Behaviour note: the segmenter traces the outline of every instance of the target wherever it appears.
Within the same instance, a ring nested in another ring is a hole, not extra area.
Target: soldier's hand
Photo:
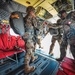
[[[25,33],[23,36],[23,38],[28,38],[29,37],[29,33]]]

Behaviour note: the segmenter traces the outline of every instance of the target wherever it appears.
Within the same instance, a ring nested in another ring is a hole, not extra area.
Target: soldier
[[[31,6],[29,6],[26,11],[27,13],[26,17],[24,18],[25,22],[25,28],[26,32],[29,32],[32,37],[33,35],[33,38],[32,39],[39,44],[39,47],[41,47],[41,43],[40,40],[41,42],[40,38],[39,40],[37,36],[40,31],[40,27],[39,29],[40,24],[38,19],[36,17],[35,13],[35,9]],[[38,32],[38,33],[37,34],[37,32]],[[35,45],[35,47],[36,47],[36,46]]]
[[[36,31],[37,33],[36,32],[37,42],[39,46],[39,48],[44,48],[42,47],[41,46],[41,42],[44,37],[45,37],[47,29],[46,30],[46,26],[44,22],[40,21],[38,23],[37,29],[38,27],[38,31]]]
[[[70,45],[70,49],[75,59],[75,51],[74,53],[75,45],[74,47],[75,40],[74,42],[75,38],[75,30],[73,28],[75,28],[75,21],[72,20],[73,16],[73,13],[72,16],[69,17],[69,15],[68,17],[66,11],[65,11],[61,13],[61,16],[65,17],[64,18],[62,22],[63,23],[63,27],[64,33],[63,34],[63,38],[60,48],[60,58],[56,59],[58,61],[62,61],[62,59],[66,56],[66,52],[68,44]],[[70,22],[71,20],[71,24],[67,24],[70,23],[69,20]],[[65,15],[66,16],[63,15],[64,13]],[[72,25],[72,29],[71,28]],[[71,35],[71,33],[72,33],[72,34]]]
[[[35,11],[34,7],[30,6],[28,6],[26,10],[27,14],[24,19],[25,23],[25,28],[26,32],[24,36],[23,37],[23,38],[26,42],[26,49],[25,62],[25,73],[29,73],[35,70],[35,66],[29,66],[30,60],[31,59],[32,59],[32,63],[36,58],[37,60],[37,56],[34,56],[35,49],[36,45],[35,47],[36,44],[35,37],[34,38],[36,27],[37,29],[37,21],[35,13]]]
[[[53,51],[54,45],[56,41],[57,40],[60,46],[62,39],[62,34],[63,32],[61,23],[61,19],[58,19],[57,22],[57,24],[55,24],[55,29],[57,29],[57,31],[56,35],[52,35],[52,38],[50,47],[49,54],[53,55]],[[51,28],[52,28],[52,27],[51,26]]]
[[[66,55],[67,46],[69,45],[70,46],[70,50],[75,60],[75,22],[72,22],[72,24],[67,24],[71,22],[65,22],[69,20],[65,20],[64,31],[63,38],[60,48],[61,52],[60,59],[59,57],[58,61],[61,61]]]
[[[62,20],[66,19],[67,18],[67,14],[65,10],[62,10],[58,13],[61,15],[59,15]]]

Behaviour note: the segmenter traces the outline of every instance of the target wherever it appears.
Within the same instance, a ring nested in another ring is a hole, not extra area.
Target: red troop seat
[[[4,59],[8,59],[18,62],[17,55],[18,53],[25,52],[25,43],[23,39],[19,36],[15,37],[17,36],[13,36],[9,34],[8,35],[9,30],[5,33],[2,32],[0,35],[0,61],[4,61],[2,60]],[[11,56],[12,56],[15,55],[16,56],[14,60]],[[3,30],[4,30],[4,29],[3,28]],[[2,63],[3,62],[1,62],[1,63]]]

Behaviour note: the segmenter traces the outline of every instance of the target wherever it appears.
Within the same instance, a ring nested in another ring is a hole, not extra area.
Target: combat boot
[[[25,60],[25,73],[29,73],[34,71],[35,70],[35,66],[31,66],[29,65],[31,57],[31,55],[27,54],[26,53]]]
[[[35,66],[29,66],[28,64],[26,65],[25,63],[25,73],[30,73],[34,71],[35,70]]]
[[[33,56],[32,58],[32,62],[36,60],[38,57],[39,56]]]

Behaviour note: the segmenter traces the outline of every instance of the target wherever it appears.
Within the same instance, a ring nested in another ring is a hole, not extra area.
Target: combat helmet
[[[28,6],[26,10],[27,13],[30,13],[31,11],[35,12],[35,8],[32,6]]]

